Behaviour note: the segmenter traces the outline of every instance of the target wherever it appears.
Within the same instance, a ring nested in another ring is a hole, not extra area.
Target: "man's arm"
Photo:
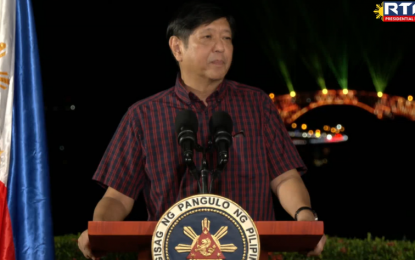
[[[96,221],[122,221],[130,214],[134,204],[134,200],[131,198],[125,195],[110,187],[109,186],[102,199],[99,201],[94,211],[93,220]]]
[[[110,187],[109,187],[101,200],[100,200],[95,208],[93,217],[93,221],[121,221],[125,219],[130,213],[133,207],[134,203],[133,199],[125,195]],[[105,252],[92,252],[89,240],[88,229],[81,234],[78,240],[78,246],[81,251],[87,259],[91,259],[95,260],[100,258],[98,257],[105,255]]]
[[[271,181],[271,188],[274,193],[278,198],[282,206],[286,212],[294,218],[296,212],[299,208],[304,206],[311,207],[310,197],[308,192],[300,175],[296,169],[292,169],[280,175]],[[315,220],[314,214],[309,210],[303,210],[298,214],[297,219],[300,221],[311,221]]]

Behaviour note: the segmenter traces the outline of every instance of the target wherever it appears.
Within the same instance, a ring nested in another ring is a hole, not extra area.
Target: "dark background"
[[[54,235],[83,232],[91,218],[96,204],[105,192],[91,178],[121,118],[131,104],[174,85],[178,69],[170,53],[165,35],[169,18],[183,1],[152,2],[132,1],[65,1],[37,0],[33,3],[41,63],[49,154]],[[298,148],[310,171],[303,177],[312,198],[312,204],[325,224],[327,235],[364,238],[369,231],[375,236],[384,236],[390,239],[415,239],[412,174],[414,173],[415,122],[402,118],[391,120],[379,120],[373,115],[357,107],[331,106],[314,109],[297,120],[298,123],[312,124],[316,126],[343,124],[349,137],[349,142],[326,145],[302,146]],[[260,1],[218,1],[231,10],[236,18],[238,29],[234,42],[234,61],[227,78],[261,88],[268,93],[287,94],[288,90],[274,62],[280,57],[268,52],[263,47],[273,36],[282,42],[290,36],[297,40],[299,53],[283,52],[289,63],[296,92],[320,90],[313,75],[304,64],[301,57],[314,50],[313,35],[324,42],[331,42],[332,47],[342,41],[348,43],[349,72],[349,89],[375,91],[368,67],[362,58],[361,48],[368,50],[373,63],[387,72],[395,55],[402,54],[402,58],[384,93],[406,97],[415,94],[413,77],[414,67],[414,23],[385,23],[375,18],[376,1],[361,1],[354,3],[347,1]],[[145,206],[141,197],[129,219],[146,220]],[[328,163],[322,167],[316,167],[312,161],[321,154],[324,147],[329,148]],[[325,66],[325,77],[328,89],[340,89],[333,75]],[[277,220],[290,219],[276,200]],[[267,20],[265,10],[270,10],[276,20]],[[72,104],[76,110],[69,109]]]

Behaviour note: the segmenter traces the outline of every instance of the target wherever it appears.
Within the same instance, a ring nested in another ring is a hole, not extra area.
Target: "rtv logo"
[[[386,1],[380,5],[376,5],[377,9],[373,11],[375,12],[377,19],[382,19],[383,22],[415,22],[415,2],[406,2]]]
[[[415,2],[384,2],[384,16],[393,15],[398,15],[396,16],[405,15],[415,15]]]

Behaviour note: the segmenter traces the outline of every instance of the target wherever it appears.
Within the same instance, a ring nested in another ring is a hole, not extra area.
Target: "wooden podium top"
[[[92,221],[88,223],[88,231],[91,247],[95,250],[100,250],[117,252],[135,252],[150,248],[153,233],[158,222],[148,221]],[[260,236],[261,246],[261,250],[272,252],[279,252],[308,251],[313,249],[324,234],[324,223],[321,221],[256,221],[255,224]]]

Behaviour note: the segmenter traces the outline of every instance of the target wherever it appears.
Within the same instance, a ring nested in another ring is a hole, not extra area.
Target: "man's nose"
[[[225,50],[225,45],[222,39],[218,39],[215,43],[214,47],[214,51],[217,52],[224,52]]]

